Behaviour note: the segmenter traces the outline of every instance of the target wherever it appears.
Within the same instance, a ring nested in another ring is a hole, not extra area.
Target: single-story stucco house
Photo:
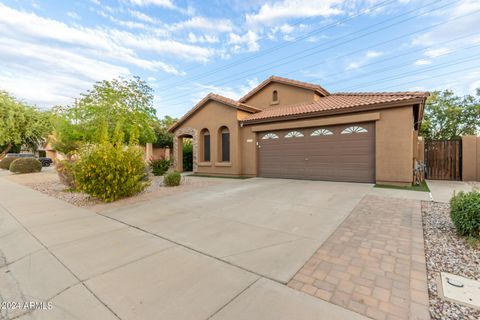
[[[215,94],[209,94],[174,124],[170,129],[174,136],[174,165],[176,170],[182,171],[182,152],[183,138],[191,138],[193,142],[193,171],[200,174],[213,175],[246,176],[395,184],[412,184],[413,169],[417,151],[418,130],[422,119],[427,92],[392,92],[330,93],[319,85],[273,76],[263,82],[237,101]]]

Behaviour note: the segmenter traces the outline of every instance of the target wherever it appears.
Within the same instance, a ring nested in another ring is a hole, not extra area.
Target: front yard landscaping
[[[447,301],[439,296],[438,280],[440,272],[447,272],[466,277],[471,279],[480,280],[480,247],[478,243],[474,244],[470,243],[467,238],[459,236],[456,231],[450,217],[450,205],[447,203],[433,202],[422,202],[422,209],[426,259],[427,267],[428,287],[430,302],[430,311],[432,320],[443,319],[480,319],[480,311],[460,304]]]
[[[98,212],[102,212],[110,209],[132,204],[139,202],[146,201],[177,193],[186,192],[197,188],[201,188],[215,184],[222,183],[224,179],[211,179],[189,176],[182,176],[182,182],[180,186],[173,188],[164,186],[163,181],[163,176],[159,176],[149,175],[150,182],[149,186],[140,193],[133,196],[120,199],[114,202],[106,203],[83,192],[74,191],[70,189],[64,184],[60,182],[55,168],[51,168],[39,173],[16,175],[8,175],[6,178],[12,181],[16,182],[33,189],[62,200],[79,207],[84,207]]]

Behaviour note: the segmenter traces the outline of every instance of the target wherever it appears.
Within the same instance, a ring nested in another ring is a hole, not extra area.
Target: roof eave
[[[174,124],[168,128],[168,133],[173,133],[178,127],[192,116],[204,105],[210,100],[215,101],[224,105],[236,108],[236,109],[252,113],[259,112],[262,110],[247,105],[242,103],[237,104],[231,103],[227,101],[216,98],[214,94],[210,93],[205,97],[201,100],[199,102]]]
[[[371,104],[348,108],[343,109],[339,109],[325,110],[315,112],[307,113],[303,113],[285,116],[267,118],[263,119],[245,120],[241,121],[241,124],[246,126],[251,125],[263,123],[276,122],[312,118],[317,117],[351,113],[374,110],[399,107],[404,107],[418,103],[425,103],[425,98],[414,98],[412,99],[385,103]]]

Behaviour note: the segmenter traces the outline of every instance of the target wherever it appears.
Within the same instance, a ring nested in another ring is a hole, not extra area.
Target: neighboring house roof
[[[174,124],[169,128],[170,133],[176,129],[176,128],[190,117],[198,110],[209,101],[211,100],[219,102],[225,105],[233,107],[240,110],[252,113],[261,111],[260,109],[250,106],[217,94],[210,93],[206,96],[199,102],[189,111],[183,116]]]
[[[298,81],[286,78],[275,76],[271,76],[249,92],[241,98],[240,97],[239,102],[244,102],[268,85],[272,82],[276,82],[298,87],[314,91],[318,93],[322,96],[328,96],[330,93],[319,85],[305,82]]]
[[[271,107],[262,111],[248,116],[241,122],[245,124],[300,118],[324,114],[341,113],[355,111],[368,110],[381,108],[390,105],[395,106],[399,103],[404,104],[408,102],[415,103],[424,103],[429,94],[428,92],[368,92],[363,92],[359,93],[337,93],[321,98],[315,102],[298,104],[279,107]]]

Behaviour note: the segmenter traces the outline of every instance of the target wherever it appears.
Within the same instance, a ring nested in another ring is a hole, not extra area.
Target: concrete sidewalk
[[[14,303],[12,308],[2,309],[0,315],[2,319],[193,319],[253,319],[365,319],[363,316],[297,291],[226,262],[190,249],[128,225],[77,207],[0,178],[0,277],[1,301]],[[34,302],[47,310],[30,310],[24,308],[23,302]],[[51,310],[48,310],[48,302],[52,303]]]
[[[472,191],[473,185],[466,182],[460,181],[436,180],[427,180],[427,184],[430,190],[432,195],[433,201],[442,202],[449,202],[453,195],[461,191],[466,191],[464,192]]]

